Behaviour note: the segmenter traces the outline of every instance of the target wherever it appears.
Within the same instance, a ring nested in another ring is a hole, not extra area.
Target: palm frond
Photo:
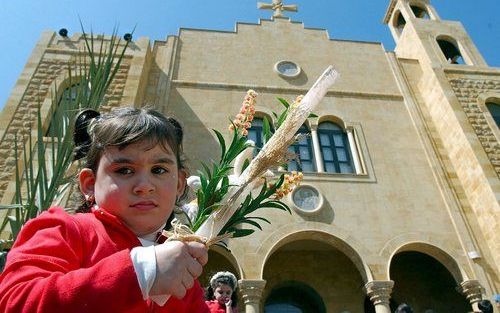
[[[84,29],[81,20],[85,50],[76,55],[76,60],[68,65],[69,96],[62,93],[60,100],[57,86],[52,92],[52,116],[51,123],[48,133],[44,129],[39,104],[35,120],[37,127],[34,133],[30,130],[20,144],[23,149],[18,149],[19,139],[16,134],[14,151],[16,164],[15,172],[16,194],[14,199],[14,204],[0,207],[0,210],[7,210],[7,214],[0,227],[0,231],[4,231],[8,225],[11,231],[12,237],[8,242],[13,242],[22,226],[30,219],[37,216],[40,212],[49,208],[53,203],[68,187],[69,180],[68,171],[72,164],[73,154],[73,126],[76,116],[81,110],[89,108],[96,109],[104,102],[105,95],[121,65],[129,42],[121,44],[115,28],[108,42],[103,37],[99,39],[99,48],[95,47],[97,40],[92,33],[88,36]],[[75,77],[74,72],[80,74]]]

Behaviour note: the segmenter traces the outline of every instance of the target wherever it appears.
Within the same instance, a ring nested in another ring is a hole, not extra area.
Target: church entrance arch
[[[465,297],[457,289],[458,283],[448,268],[435,258],[425,253],[404,249],[393,256],[390,266],[390,279],[394,281],[394,285],[391,297],[391,310],[395,309],[398,304],[405,303],[409,304],[415,312],[423,312],[427,310],[432,310],[435,312],[466,312],[470,311],[470,306]]]
[[[287,281],[274,287],[267,298],[264,308],[264,313],[326,313],[326,308],[319,294],[311,287],[301,282],[293,281]]]
[[[363,288],[365,283],[358,269],[351,259],[340,249],[324,241],[316,240],[314,233],[307,239],[302,239],[286,240],[285,244],[281,245],[269,255],[264,266],[263,275],[266,285],[263,296],[265,307],[264,312],[288,312],[292,313],[311,312],[363,312],[365,295]]]
[[[208,263],[204,266],[202,275],[199,277],[199,281],[202,286],[205,287],[209,285],[210,278],[216,273],[220,271],[227,271],[231,272],[235,275],[237,279],[242,279],[240,267],[233,255],[229,251],[224,248],[216,246],[210,248],[208,252]]]

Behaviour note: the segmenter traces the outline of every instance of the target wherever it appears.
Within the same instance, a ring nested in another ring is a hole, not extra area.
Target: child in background
[[[207,248],[201,243],[172,241],[161,244],[156,243],[157,233],[167,226],[176,202],[184,192],[186,177],[181,158],[183,132],[178,122],[153,110],[122,108],[103,115],[91,110],[85,111],[78,116],[75,127],[75,159],[85,158],[85,167],[79,172],[79,183],[85,202],[74,216],[55,206],[28,222],[22,229],[8,257],[6,267],[0,278],[0,312],[122,312],[209,313],[204,301],[203,291],[196,279],[202,272],[202,267],[208,260]]]
[[[237,280],[234,274],[230,272],[217,272],[210,280],[210,284],[207,289],[207,293],[206,296],[207,300],[206,302],[209,308],[211,313],[238,313],[237,304]]]

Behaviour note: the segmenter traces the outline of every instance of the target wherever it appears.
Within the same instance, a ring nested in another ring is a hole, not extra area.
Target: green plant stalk
[[[101,105],[114,77],[119,69],[129,42],[124,43],[123,49],[119,53],[120,41],[117,37],[115,28],[106,49],[102,39],[97,54],[94,49],[95,40],[93,34],[88,37],[82,25],[85,53],[78,53],[76,65],[79,77],[74,77],[71,65],[68,65],[69,86],[79,85],[76,92],[76,99],[63,95],[61,101],[57,99],[58,92],[56,87],[52,96],[52,106],[55,110],[51,123],[52,131],[47,137],[42,126],[42,120],[39,106],[36,119],[37,125],[35,139],[30,129],[29,134],[22,144],[23,152],[18,151],[18,138],[16,134],[14,151],[16,164],[15,169],[15,180],[16,186],[15,205],[0,205],[0,210],[8,210],[5,218],[0,227],[0,231],[4,231],[7,225],[11,227],[12,239],[3,242],[3,246],[10,244],[16,239],[21,228],[26,222],[51,206],[54,200],[67,188],[67,184],[71,179],[67,176],[67,172],[72,163],[73,140],[72,126],[77,113],[83,109],[89,108],[96,109]],[[50,155],[52,159],[49,163],[46,159],[47,149],[51,149]],[[19,166],[21,158],[24,168]],[[15,216],[11,215],[11,210],[15,210]],[[48,137],[48,142],[43,141]]]

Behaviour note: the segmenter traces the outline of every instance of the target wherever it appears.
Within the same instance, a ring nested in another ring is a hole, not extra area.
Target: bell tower
[[[500,269],[500,235],[497,228],[500,212],[500,129],[493,119],[500,106],[500,70],[488,66],[463,26],[460,22],[441,19],[429,0],[391,0],[383,21],[388,25],[396,43],[394,52],[387,53],[396,72],[400,74],[399,83],[420,112],[419,117],[427,127],[429,136],[435,144],[435,151],[448,175],[447,180],[456,195],[456,201],[467,214],[463,213],[465,225],[469,225],[475,241],[483,255],[484,262],[494,265],[497,274]],[[476,276],[490,275],[480,263],[474,263]]]
[[[404,58],[417,59],[422,63],[428,63],[435,67],[441,64],[457,64],[473,66],[488,66],[460,22],[454,21],[442,20],[432,5],[429,0],[391,0],[383,22],[388,25],[396,43],[395,53],[397,57]]]

